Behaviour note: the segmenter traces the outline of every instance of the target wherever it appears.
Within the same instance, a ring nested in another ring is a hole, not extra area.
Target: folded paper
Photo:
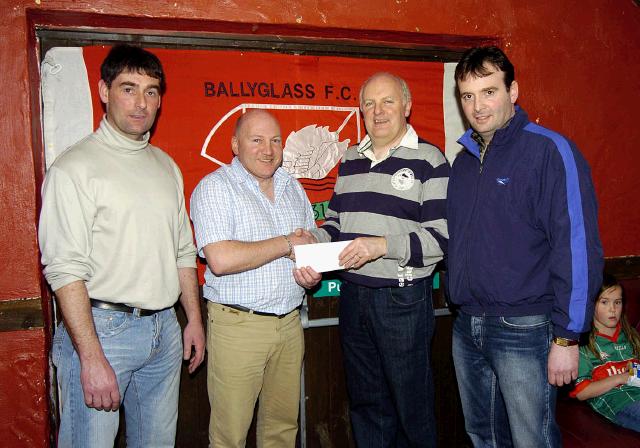
[[[294,250],[297,268],[306,267],[310,267],[318,273],[344,269],[339,263],[339,255],[342,251],[352,240],[344,241],[328,243],[320,243],[294,246]]]

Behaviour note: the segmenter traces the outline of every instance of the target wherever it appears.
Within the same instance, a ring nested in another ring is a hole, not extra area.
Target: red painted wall
[[[9,447],[44,447],[48,442],[49,421],[46,388],[46,375],[47,363],[45,345],[41,331],[24,330],[13,332],[2,333],[0,344],[0,378],[2,378],[0,389],[0,446]]]
[[[636,106],[640,97],[640,8],[631,0],[603,0],[523,2],[515,0],[354,0],[340,2],[333,0],[273,0],[269,2],[258,0],[173,0],[169,1],[111,0],[78,2],[74,0],[1,0],[0,5],[0,207],[2,211],[0,234],[0,300],[39,296],[41,292],[36,235],[37,191],[41,166],[32,149],[31,122],[31,96],[28,72],[29,30],[27,26],[26,8],[58,11],[61,17],[76,12],[146,17],[145,26],[153,26],[153,18],[175,18],[283,25],[290,25],[304,36],[306,27],[327,27],[471,36],[494,36],[500,39],[515,65],[521,93],[520,103],[535,121],[569,136],[576,141],[591,165],[600,204],[601,235],[607,256],[640,255],[640,210],[636,197],[640,181],[640,157],[636,147],[640,138]],[[46,446],[49,435],[46,395],[46,333],[40,330],[3,333],[0,339],[0,437],[4,446]]]

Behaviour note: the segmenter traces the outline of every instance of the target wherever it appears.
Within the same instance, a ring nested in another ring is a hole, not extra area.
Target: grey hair
[[[390,78],[397,82],[401,90],[402,94],[402,99],[403,105],[408,104],[411,100],[411,93],[408,85],[406,81],[402,78],[394,74],[387,72],[377,72],[368,78],[362,85],[359,92],[360,110],[363,111],[363,99],[364,91],[366,87],[370,82],[376,78],[385,76]]]

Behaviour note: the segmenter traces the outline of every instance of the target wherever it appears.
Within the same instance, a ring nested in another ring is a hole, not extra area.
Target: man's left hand
[[[339,263],[346,269],[357,269],[369,262],[379,258],[385,255],[387,251],[387,242],[385,237],[358,237],[351,242],[339,255]]]
[[[201,322],[188,322],[184,330],[183,337],[183,360],[189,360],[188,372],[193,373],[197,367],[201,364],[204,358],[205,350],[205,341],[204,330]]]
[[[550,384],[559,387],[570,383],[577,378],[578,371],[579,355],[578,345],[563,347],[551,342],[548,360],[548,380]]]
[[[316,285],[321,279],[322,275],[310,267],[303,267],[299,269],[294,269],[293,274],[294,278],[299,285],[306,289],[309,289]]]

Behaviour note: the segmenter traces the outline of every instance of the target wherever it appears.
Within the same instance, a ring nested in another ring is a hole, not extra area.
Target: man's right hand
[[[80,359],[80,380],[86,405],[94,409],[111,411],[119,408],[121,399],[115,372],[105,356],[95,329],[89,297],[84,281],[78,280],[62,287],[55,291],[62,313],[65,325]]]
[[[121,399],[116,376],[112,367],[104,356],[102,357],[81,362],[81,369],[80,380],[84,395],[85,403],[88,407],[98,409],[96,410],[114,411],[119,408]]]
[[[299,228],[287,236],[293,247],[300,245],[317,243],[317,240],[313,234],[307,230]],[[289,256],[290,259],[295,260],[295,256],[293,250]]]

